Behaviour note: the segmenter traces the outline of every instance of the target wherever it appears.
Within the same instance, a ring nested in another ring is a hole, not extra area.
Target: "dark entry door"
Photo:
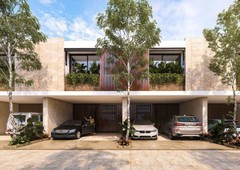
[[[99,110],[99,112],[97,114],[97,131],[100,132],[117,132],[118,130],[118,109],[117,105],[100,105]]]
[[[137,104],[136,107],[136,119],[141,120],[151,120],[151,104]]]

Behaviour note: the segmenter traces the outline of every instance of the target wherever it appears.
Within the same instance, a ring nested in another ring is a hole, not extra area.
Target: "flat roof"
[[[65,50],[67,47],[67,49],[76,48],[96,48],[95,45],[96,45],[96,41],[64,41],[64,46]],[[182,40],[171,40],[167,41],[163,41],[158,45],[154,46],[154,48],[185,48],[186,45],[184,40],[180,41]]]

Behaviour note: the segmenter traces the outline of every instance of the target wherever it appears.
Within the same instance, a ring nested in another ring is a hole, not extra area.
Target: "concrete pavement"
[[[162,135],[157,141],[147,140],[141,141],[139,140],[133,141],[130,147],[126,148],[119,148],[116,142],[116,136],[112,135],[102,136],[104,135],[95,135],[93,136],[87,136],[77,140],[53,140],[45,141],[29,145],[13,150],[0,149],[0,169],[22,170],[23,169],[47,169],[51,170],[66,169],[73,170],[77,169],[84,170],[109,170],[116,170],[120,169],[133,170],[135,169],[140,170],[151,169],[162,170],[179,170],[186,169],[192,170],[199,169],[204,170],[219,169],[224,170],[239,169],[240,165],[240,151],[238,150],[215,144],[204,141],[192,140],[182,140],[170,141]]]
[[[0,169],[23,170],[35,169],[50,170],[57,170],[61,169],[72,170],[121,170],[121,169],[128,170],[146,170],[150,169],[157,170],[201,170],[235,170],[240,168],[240,152],[235,150],[0,150]]]

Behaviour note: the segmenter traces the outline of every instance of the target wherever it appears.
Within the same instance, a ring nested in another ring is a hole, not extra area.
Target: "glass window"
[[[40,121],[40,115],[32,115],[32,122],[35,122]]]
[[[99,65],[100,61],[98,60],[100,60],[99,56],[92,54],[94,55],[86,55],[80,54],[82,55],[72,55],[73,61],[74,61],[73,68],[74,66],[73,71],[81,73],[89,73],[98,74],[99,72],[99,67],[100,69]]]
[[[177,121],[182,122],[199,122],[199,120],[195,117],[179,117],[178,116]]]
[[[26,119],[26,115],[14,115],[14,119],[17,123],[24,124]]]

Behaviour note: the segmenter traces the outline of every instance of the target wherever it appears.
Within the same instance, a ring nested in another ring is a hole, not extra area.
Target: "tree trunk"
[[[9,72],[9,83],[8,81],[9,85],[8,90],[9,106],[9,112],[12,113],[13,111],[13,103],[12,99],[13,83],[13,63],[11,51],[9,42],[8,44],[8,52],[7,57],[8,55]]]
[[[237,104],[236,95],[236,90],[235,85],[232,85],[233,97],[234,106],[233,117],[233,122],[234,130],[237,131],[236,121],[237,111],[237,106],[238,108]]]
[[[14,112],[13,107],[12,93],[13,91],[13,80],[14,82],[13,71],[14,71],[13,68],[13,62],[10,46],[10,44],[8,44],[8,53],[7,53],[9,68],[9,79],[8,90],[9,106],[9,114],[13,113]],[[14,117],[11,118],[12,122],[11,122],[13,130],[13,137],[17,136],[16,135],[17,130],[16,123],[14,119]]]
[[[128,61],[127,66],[128,75],[127,84],[127,127],[126,140],[128,140],[130,132],[130,85],[131,87],[130,82],[130,65]]]

